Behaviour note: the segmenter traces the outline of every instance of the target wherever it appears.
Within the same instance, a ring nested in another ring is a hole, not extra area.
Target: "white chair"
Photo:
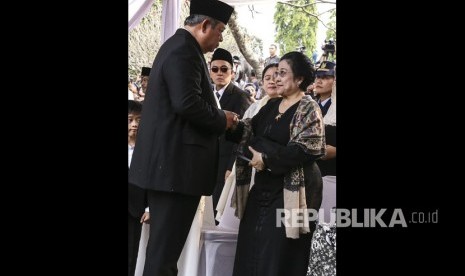
[[[218,226],[215,226],[213,215],[213,205],[211,197],[207,197],[206,200],[204,218],[204,225],[201,234],[201,250],[197,275],[202,276],[228,276],[232,275],[235,255],[237,242],[238,223],[234,219],[238,219],[234,217],[234,210],[229,207],[225,208],[221,221]]]
[[[323,177],[323,190],[322,201],[320,209],[320,213],[322,209],[324,212],[324,217],[323,219],[325,223],[329,223],[331,224],[335,223],[335,221],[331,222],[330,218],[331,212],[335,207],[336,209],[336,176],[329,176],[329,175]],[[334,218],[332,219],[335,219],[335,215]],[[321,217],[320,220],[321,222]]]

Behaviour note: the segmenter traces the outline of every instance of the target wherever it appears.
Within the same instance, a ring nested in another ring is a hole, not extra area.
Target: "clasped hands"
[[[226,116],[226,129],[233,128],[238,125],[239,119],[239,115],[233,112],[225,110],[223,110]]]

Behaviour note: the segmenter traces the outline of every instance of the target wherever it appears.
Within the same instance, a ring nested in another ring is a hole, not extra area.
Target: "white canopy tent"
[[[162,22],[163,26],[162,31],[162,37],[161,41],[164,42],[168,38],[174,34],[179,25],[179,19],[181,4],[181,0],[163,0],[162,7]],[[138,25],[140,21],[149,11],[151,7],[154,0],[128,0],[128,7],[129,11],[128,16],[128,31]],[[275,2],[278,0],[223,0],[223,2],[227,3],[233,6],[243,5],[247,5],[257,3]]]

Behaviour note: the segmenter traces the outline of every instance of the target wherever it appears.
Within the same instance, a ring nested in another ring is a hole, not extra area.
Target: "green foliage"
[[[337,42],[336,39],[336,34],[333,30],[337,29],[336,28],[336,11],[335,9],[331,11],[330,20],[328,24],[326,25],[329,27],[326,32],[326,40],[332,40]],[[330,61],[334,61],[336,60],[336,56],[337,48],[333,55],[329,55],[328,60]]]
[[[307,5],[303,8],[299,8],[280,3],[277,3],[276,7],[276,11],[274,15],[274,22],[276,25],[276,41],[279,45],[281,55],[288,52],[296,50],[299,46],[305,46],[306,50],[303,52],[310,57],[312,53],[316,48],[316,31],[318,22],[316,18],[307,13],[316,14],[316,8],[313,0],[297,0],[292,2],[293,5],[303,6]]]
[[[336,29],[336,9],[330,11],[330,20],[327,25],[328,27],[327,31],[326,32],[326,38],[327,40],[330,39],[334,41],[336,41],[336,35],[334,31],[332,31]]]

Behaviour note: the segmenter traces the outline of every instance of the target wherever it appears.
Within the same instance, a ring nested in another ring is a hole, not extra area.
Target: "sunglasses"
[[[214,73],[218,73],[218,72],[220,69],[222,73],[226,73],[230,68],[226,67],[228,66],[224,66],[218,67],[215,66],[211,68],[211,71]]]

